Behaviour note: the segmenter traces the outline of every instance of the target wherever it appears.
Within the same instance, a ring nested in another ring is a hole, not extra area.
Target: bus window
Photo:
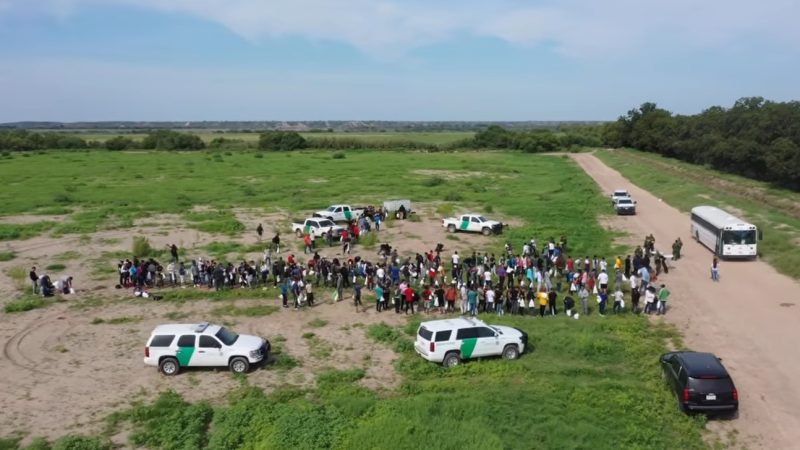
[[[756,245],[756,234],[755,230],[725,230],[722,234],[723,245]]]

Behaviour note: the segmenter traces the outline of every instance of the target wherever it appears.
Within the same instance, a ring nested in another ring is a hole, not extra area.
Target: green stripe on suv
[[[460,225],[460,229],[463,230],[467,230],[469,226],[469,221],[462,221]]]
[[[194,347],[180,347],[177,352],[176,356],[181,367],[187,367],[191,359],[195,349]]]
[[[473,353],[477,343],[477,338],[468,338],[463,340],[460,349],[462,358],[470,358]]]

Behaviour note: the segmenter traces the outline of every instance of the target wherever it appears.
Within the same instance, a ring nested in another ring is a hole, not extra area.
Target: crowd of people
[[[280,254],[280,244],[268,246],[259,260],[242,261],[235,265],[202,258],[179,262],[177,246],[170,246],[171,259],[164,266],[153,258],[119,261],[119,285],[142,292],[149,288],[171,286],[192,286],[220,290],[238,288],[272,287],[279,289],[282,307],[298,309],[315,304],[315,290],[322,287],[332,291],[333,301],[342,301],[348,293],[358,311],[364,309],[364,296],[369,293],[377,312],[393,310],[397,313],[458,313],[475,315],[481,313],[546,316],[556,316],[560,310],[576,318],[593,310],[592,299],[596,301],[599,314],[605,315],[610,304],[611,313],[623,312],[627,296],[632,312],[665,314],[669,295],[667,287],[657,279],[669,270],[666,257],[655,249],[655,239],[651,236],[631,255],[610,260],[596,256],[574,257],[568,254],[566,237],[549,239],[540,246],[534,238],[516,248],[507,242],[501,255],[474,252],[465,256],[455,250],[445,258],[443,245],[412,257],[402,256],[388,244],[382,244],[374,261],[358,256],[327,257],[314,248],[303,262],[293,254]]]

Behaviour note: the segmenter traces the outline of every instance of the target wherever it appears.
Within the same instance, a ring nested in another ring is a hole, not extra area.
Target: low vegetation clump
[[[23,295],[22,297],[12,300],[4,305],[4,311],[7,313],[16,313],[29,311],[35,309],[42,308],[50,304],[45,299],[39,296],[29,295]]]
[[[51,272],[60,272],[66,269],[66,265],[59,263],[55,263],[53,264],[47,265],[45,268],[46,271]]]
[[[149,239],[144,236],[134,236],[132,243],[132,256],[140,258],[145,257],[151,256],[154,250],[150,244]]]
[[[2,251],[4,252],[0,252],[0,262],[5,262],[10,261],[16,258],[16,253],[12,251]]]

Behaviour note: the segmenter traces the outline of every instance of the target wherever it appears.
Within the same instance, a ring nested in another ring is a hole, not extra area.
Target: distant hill
[[[511,121],[507,122],[439,121],[205,121],[193,122],[121,121],[91,122],[41,122],[30,121],[0,124],[0,128],[11,129],[50,130],[68,130],[72,131],[89,130],[106,130],[118,133],[122,131],[138,132],[155,129],[213,130],[245,132],[259,132],[265,130],[290,130],[306,132],[374,132],[387,131],[422,132],[445,131],[475,131],[484,129],[491,125],[498,125],[510,130],[518,130],[540,128],[556,128],[561,125],[591,125],[605,123],[598,121]]]

